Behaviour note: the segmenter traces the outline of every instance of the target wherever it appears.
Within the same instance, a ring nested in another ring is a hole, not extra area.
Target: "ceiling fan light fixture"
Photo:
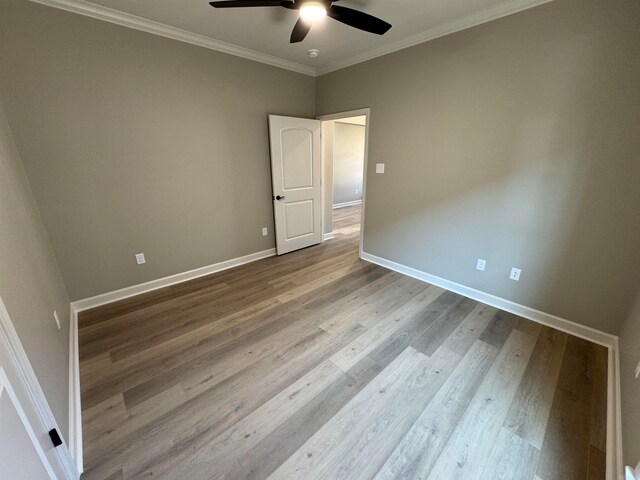
[[[320,20],[326,17],[327,13],[326,6],[322,2],[316,1],[308,1],[303,4],[300,8],[300,18],[307,22],[315,22]]]

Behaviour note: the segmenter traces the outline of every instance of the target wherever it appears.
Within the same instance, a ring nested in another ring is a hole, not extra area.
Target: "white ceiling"
[[[328,18],[314,25],[306,39],[298,44],[289,44],[290,33],[297,19],[297,12],[279,7],[216,9],[209,6],[207,0],[94,0],[90,3],[82,0],[32,0],[41,3],[50,5],[190,42],[313,75],[324,73],[356,63],[544,3],[550,0],[340,0],[340,5],[357,9],[381,18],[392,24],[391,30],[382,37],[357,30]],[[320,49],[320,57],[313,59],[307,55],[309,49]]]

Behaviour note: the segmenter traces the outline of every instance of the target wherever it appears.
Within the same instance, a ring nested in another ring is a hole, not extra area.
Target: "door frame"
[[[4,368],[0,366],[0,399],[6,391],[6,393],[11,403],[15,409],[22,424],[42,464],[50,479],[55,480],[57,477],[51,464],[45,453],[26,413],[21,404]]]
[[[10,363],[11,370],[16,372],[15,383],[11,387],[14,392],[19,388],[24,401],[29,402],[28,407],[30,411],[29,422],[37,435],[41,432],[47,432],[52,429],[56,428],[62,437],[61,432],[30,362],[13,324],[7,309],[0,296],[0,348],[6,349]],[[77,480],[80,476],[80,472],[77,468],[71,453],[63,438],[63,443],[57,447],[52,447],[44,452],[49,465],[58,479]],[[9,369],[3,367],[4,371]]]
[[[362,258],[363,249],[366,196],[367,185],[366,187],[369,146],[369,138],[371,114],[371,108],[364,108],[316,116],[317,120],[323,121],[338,120],[358,116],[365,116],[365,136],[364,159],[363,174],[362,193],[361,216],[359,250],[359,257]],[[326,161],[324,138],[321,138],[321,144],[322,150],[321,154],[322,170],[322,205],[324,210],[326,201],[325,194],[325,187],[326,183],[325,174],[325,159]],[[323,211],[323,219],[326,212]],[[323,242],[324,240],[324,229],[323,231]]]

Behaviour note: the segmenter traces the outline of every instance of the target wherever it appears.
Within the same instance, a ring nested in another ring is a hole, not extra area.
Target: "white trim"
[[[83,465],[83,451],[81,395],[80,384],[78,330],[78,313],[71,304],[70,313],[69,338],[69,436],[69,449],[75,463],[77,469],[81,474],[84,470]]]
[[[316,77],[432,40],[538,6],[554,0],[510,0],[464,17],[435,27],[410,37],[317,68],[218,40],[213,38],[150,20],[114,9],[91,3],[84,0],[30,0],[30,1],[149,33],[154,34],[228,54],[270,65],[303,74]]]
[[[371,118],[371,108],[362,108],[359,109],[317,116],[316,118],[321,121],[335,120],[357,116],[365,116],[365,142],[364,161],[363,172],[362,193],[361,206],[362,204],[361,214],[359,248],[359,256],[362,258],[364,251],[363,251],[365,224],[366,192],[367,176],[367,169],[369,154],[369,142]]]
[[[607,415],[607,475],[606,480],[623,480],[623,474],[621,424],[619,338],[614,335],[544,312],[450,281],[378,256],[363,252],[359,256],[364,260],[417,279],[437,286],[472,299],[570,334],[604,346],[608,348]]]
[[[361,108],[361,109],[339,112],[335,113],[316,116],[316,119],[321,121],[336,120],[358,116],[367,116],[367,120],[366,122],[368,125],[369,121],[370,108]]]
[[[324,233],[323,236],[323,242],[326,241],[330,240],[335,238],[335,236],[333,232],[329,232],[331,233]]]
[[[180,273],[110,292],[84,299],[72,302],[71,305],[73,311],[78,312],[121,300],[144,293],[211,274],[276,255],[275,249],[272,248],[267,250],[228,260],[207,266]]]
[[[398,51],[482,24],[513,14],[547,3],[554,0],[510,0],[453,21],[445,23],[415,35],[387,45],[382,46],[355,56],[316,68],[316,77]]]
[[[12,323],[8,311],[0,297],[0,334],[4,339],[10,354],[13,359],[18,372],[32,401],[41,423],[49,430],[56,428],[60,434],[61,431],[47,402],[45,394],[40,386],[34,371]],[[67,445],[63,440],[63,444],[53,450],[60,466],[68,479],[78,479],[80,474],[77,470]]]
[[[34,447],[39,458],[48,474],[50,479],[56,479],[57,477],[32,427],[26,413],[22,407],[12,386],[5,372],[4,368],[0,367],[0,399],[4,390],[6,390],[7,394],[17,413]]]
[[[362,199],[358,199],[360,200],[357,200],[333,204],[333,210],[343,208],[360,205],[362,204]]]
[[[619,338],[615,337],[613,345],[609,350],[608,361],[607,406],[607,432],[606,455],[606,480],[622,480],[624,475],[623,470],[624,466],[622,457],[623,451],[622,445],[621,404],[620,362],[619,349]]]
[[[98,5],[82,0],[30,0],[33,2],[56,8],[153,34],[165,37],[243,58],[311,76],[316,76],[315,68],[295,62],[211,38],[207,36],[194,33],[110,8]]]

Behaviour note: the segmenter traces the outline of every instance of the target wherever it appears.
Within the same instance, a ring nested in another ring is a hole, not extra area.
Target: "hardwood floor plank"
[[[421,334],[416,336],[411,343],[412,346],[426,355],[431,356],[450,335],[462,322],[467,315],[471,312],[476,305],[476,302],[457,295],[447,291],[443,296],[447,295],[448,302],[446,306],[450,307],[439,311],[435,319]]]
[[[596,447],[591,444],[589,452],[589,462],[587,476],[587,480],[604,480],[606,477],[606,456],[605,452]]]
[[[228,478],[259,479],[264,479],[272,473],[326,423],[367,384],[382,371],[382,367],[365,357],[365,358],[310,402],[294,413],[289,420],[273,431],[256,445],[240,459],[239,464],[233,471],[228,473]]]
[[[504,424],[507,429],[527,441],[535,448],[541,449],[558,378],[564,355],[568,334],[547,327],[543,327],[539,336],[531,360],[528,364],[521,382]]]
[[[374,477],[378,480],[413,479],[418,479],[426,477],[444,448],[450,436],[470,402],[483,379],[498,354],[498,349],[484,342],[477,341],[467,352],[455,369],[432,400],[426,405],[421,414]]]
[[[224,344],[221,348],[211,350],[189,362],[183,363],[172,369],[168,369],[149,380],[124,391],[125,402],[128,408],[156,395],[164,390],[191,378],[205,378],[213,385],[221,381],[235,373],[265,358],[278,350],[285,350],[293,345],[308,332],[312,330],[312,322],[291,324],[295,315],[291,314],[280,318],[228,343]],[[314,334],[321,334],[318,330]]]
[[[444,290],[434,286],[429,286],[426,290],[414,297],[411,302],[404,305],[369,329],[365,333],[332,357],[332,361],[342,368],[346,372],[365,356],[386,340],[389,336],[402,327],[437,298],[444,293]]]
[[[330,316],[319,326],[333,335],[340,335],[342,331],[347,330],[358,324],[368,327],[375,325],[379,320],[421,292],[429,288],[426,284],[407,277],[401,277],[381,290],[374,296],[369,296],[347,309],[341,309]]]
[[[324,469],[324,478],[369,479],[373,477],[403,438],[427,405],[449,377],[462,358],[459,355],[445,348],[441,348],[428,359],[414,377],[405,382],[405,387],[373,418],[367,422],[366,428],[340,446],[341,453],[338,462],[330,462],[334,468],[328,470]]]
[[[197,334],[193,336],[181,336],[171,339],[149,349],[146,349],[119,362],[106,365],[101,372],[94,372],[93,377],[83,384],[83,405],[90,406],[116,392],[121,392],[139,385],[171,369],[182,365],[216,349],[222,348],[230,342],[238,339],[236,335],[227,336],[223,332],[241,333],[237,330],[232,330],[237,324],[238,319],[248,321],[254,330],[275,321],[282,316],[287,315],[300,308],[295,302],[285,306],[245,318],[242,311],[236,316],[229,317],[218,323],[204,327],[206,334],[201,337]],[[193,345],[189,340],[195,341]]]
[[[502,311],[498,311],[483,332],[480,338],[482,340],[497,347],[503,345],[513,329],[519,321],[518,317],[510,313]]]
[[[283,303],[314,291],[344,277],[349,274],[356,273],[361,270],[370,267],[365,262],[357,261],[348,266],[331,272],[320,277],[301,284],[291,284],[292,288],[288,291],[277,296],[276,298]]]
[[[372,359],[382,366],[388,365],[401,351],[410,346],[420,351],[414,344],[417,338],[421,337],[425,331],[432,331],[435,324],[441,321],[441,318],[445,318],[449,317],[449,312],[455,309],[458,304],[461,300],[461,297],[450,292],[444,292],[408,322],[392,334],[381,344],[367,355]]]
[[[100,456],[105,451],[109,451],[113,445],[127,438],[142,428],[153,423],[168,413],[181,406],[186,400],[186,396],[181,386],[177,385],[142,403],[126,410],[116,418],[103,418],[100,424],[102,428],[92,428],[86,436],[83,429],[83,439],[92,445],[91,450],[84,457],[90,465],[96,461],[95,455]]]
[[[163,473],[163,477],[169,479],[183,479],[224,478],[228,472],[233,470],[236,459],[242,457],[273,431],[285,422],[298,410],[344,375],[342,371],[330,361],[326,361],[302,377],[221,434],[204,448],[175,466],[170,471]],[[152,469],[149,476],[155,476]]]
[[[479,465],[483,465],[491,452],[518,386],[537,339],[535,337],[513,329],[498,356],[472,400],[469,406],[427,478],[431,480],[448,480],[456,478],[471,478]]]
[[[207,314],[199,315],[195,317],[191,314],[178,317],[175,326],[167,330],[155,331],[145,336],[140,335],[122,342],[109,349],[113,364],[135,356],[135,363],[139,362],[141,351],[147,358],[153,352],[162,348],[167,348],[168,343],[172,349],[183,348],[188,345],[192,346],[197,342],[216,334],[243,327],[249,330],[257,328],[259,321],[253,321],[257,315],[272,313],[275,309],[282,307],[282,303],[276,299],[270,298],[264,301],[240,310],[224,317],[217,317]]]
[[[481,304],[476,303],[475,307],[456,329],[455,329],[443,343],[446,347],[462,356],[466,354],[469,349],[479,337],[488,325],[497,312],[497,309]]]
[[[131,435],[130,440],[136,442],[138,454],[132,458],[126,451],[126,443],[120,445],[129,460],[125,464],[125,472],[129,478],[144,478],[148,470],[162,471],[167,470],[193,452],[205,446],[224,430],[251,412],[291,383],[328,358],[336,351],[362,332],[362,327],[355,327],[351,334],[337,339],[325,333],[321,335],[310,335],[311,340],[298,341],[298,348],[287,355],[276,354],[270,360],[246,369],[218,384],[211,386],[204,383],[183,386],[185,391],[193,401],[189,400],[181,410],[150,430],[146,431],[140,443],[140,435]],[[172,429],[175,442],[159,442],[155,439],[157,427],[162,431],[162,427]]]
[[[83,424],[83,440],[89,444],[95,445],[104,432],[113,431],[113,426],[118,424],[128,417],[122,394],[120,393],[92,407],[84,409],[82,416]]]
[[[274,479],[313,478],[323,479],[336,477],[327,476],[326,472],[334,470],[344,450],[357,439],[361,432],[367,428],[368,418],[375,418],[404,387],[407,380],[418,375],[427,366],[429,358],[409,347],[403,352],[362,390],[352,400],[275,471],[268,478]]]
[[[588,471],[590,442],[590,431],[593,397],[594,345],[584,340],[569,336],[544,439],[537,474],[545,480],[570,480],[585,479]]]
[[[490,455],[484,463],[484,470],[478,480],[533,480],[534,478],[540,454],[539,450],[517,435],[506,429],[502,428],[499,433],[493,449]]]

